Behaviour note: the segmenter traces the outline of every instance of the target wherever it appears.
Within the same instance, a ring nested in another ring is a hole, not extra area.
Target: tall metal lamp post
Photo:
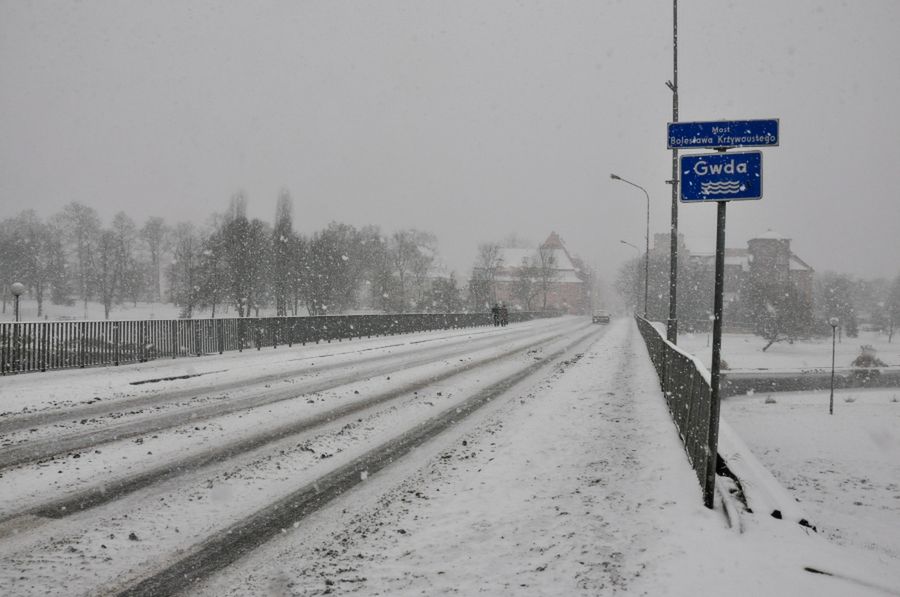
[[[835,360],[835,349],[836,329],[839,323],[839,319],[836,317],[830,317],[829,322],[833,331],[832,355],[831,378],[831,385],[829,405],[829,414],[833,416],[834,390]]]
[[[15,321],[19,323],[19,304],[20,296],[26,291],[25,287],[22,283],[16,282],[11,285],[10,288],[11,293],[14,295],[14,305]]]
[[[648,192],[641,186],[617,175],[613,173],[609,175],[611,179],[623,182],[639,189],[645,194],[646,200],[646,227],[645,240],[646,244],[645,255],[644,306],[644,318],[646,319],[648,315],[648,290],[649,268],[649,233],[650,211],[650,200]]]

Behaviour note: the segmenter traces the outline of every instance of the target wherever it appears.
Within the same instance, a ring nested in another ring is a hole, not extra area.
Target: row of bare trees
[[[726,292],[730,294],[725,306],[725,321],[751,329],[767,341],[766,348],[777,342],[815,335],[831,335],[830,318],[838,318],[838,332],[854,338],[862,321],[873,329],[887,334],[890,342],[900,323],[900,273],[893,279],[860,279],[846,274],[827,272],[815,274],[811,295],[801,291],[792,282],[751,275],[741,281],[726,277]],[[700,262],[685,259],[678,262],[678,317],[684,330],[705,329],[709,326],[712,309],[713,270]],[[648,317],[663,322],[668,314],[669,255],[651,251],[648,269]],[[625,300],[640,311],[643,307],[644,257],[640,256],[626,263],[619,269],[615,288]]]
[[[107,316],[114,303],[145,300],[148,294],[158,300],[161,295],[161,256],[164,239],[165,226],[161,218],[149,218],[140,229],[124,212],[117,213],[108,227],[103,227],[96,210],[78,203],[72,203],[47,220],[41,220],[33,210],[23,211],[15,217],[0,221],[0,279],[3,285],[3,312],[9,296],[8,286],[15,281],[23,283],[37,302],[38,316],[43,315],[47,299],[56,304],[70,304],[77,300],[82,301],[86,314],[88,301],[96,299],[103,304]]]
[[[335,222],[307,237],[294,230],[292,199],[286,189],[278,196],[274,224],[247,217],[247,198],[241,193],[233,196],[225,213],[213,215],[205,227],[181,222],[170,227],[162,218],[149,218],[140,228],[126,213],[118,213],[106,227],[94,209],[76,202],[44,221],[30,210],[0,222],[0,279],[4,313],[9,296],[8,285],[18,280],[37,301],[39,318],[44,312],[47,298],[56,305],[81,301],[86,318],[88,301],[102,302],[107,319],[116,305],[141,301],[170,301],[179,307],[183,317],[194,317],[202,312],[214,317],[229,312],[241,317],[259,314],[261,309],[273,308],[276,315],[341,313],[353,309],[369,309],[390,312],[460,310],[462,300],[455,276],[435,277],[437,253],[435,235],[415,229],[401,230],[385,236],[376,226],[356,227]]]
[[[504,277],[503,283],[510,286],[508,295],[516,302],[516,306],[526,311],[531,311],[536,309],[545,310],[549,309],[548,299],[559,276],[558,264],[553,249],[542,245],[536,248],[533,254],[524,258],[518,263],[505,263],[500,243],[483,243],[479,245],[475,264],[469,284],[469,296],[472,308],[483,309],[498,302],[499,277]]]

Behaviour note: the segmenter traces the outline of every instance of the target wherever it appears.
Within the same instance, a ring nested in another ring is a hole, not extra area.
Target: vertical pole
[[[21,325],[16,318],[16,321],[13,325],[13,371],[19,371],[21,367],[20,332],[19,326]]]
[[[79,336],[78,340],[79,352],[79,368],[85,368],[86,350],[86,322],[82,322],[78,322],[78,330]]]
[[[42,346],[41,351],[40,372],[46,372],[47,368],[47,364],[50,348],[49,346],[50,342],[50,336],[49,329],[52,324],[45,322],[40,326],[41,334],[41,342]]]
[[[120,361],[120,327],[118,323],[112,324],[113,330],[114,352],[114,365],[119,367]]]
[[[645,245],[645,276],[644,309],[644,318],[647,319],[648,315],[648,297],[649,293],[648,289],[649,279],[649,238],[650,216],[650,204],[649,195],[646,190],[642,188],[646,197],[647,206],[646,207],[646,222]]]
[[[711,372],[710,381],[711,388],[710,399],[710,414],[708,432],[706,479],[704,490],[704,503],[707,508],[713,508],[717,459],[717,451],[720,403],[719,387],[720,383],[720,359],[723,316],[724,272],[725,237],[726,209],[727,201],[718,201],[717,206],[717,233],[715,265],[714,317]]]
[[[833,332],[832,360],[831,371],[831,385],[829,405],[829,415],[833,415],[834,382],[835,368],[835,350],[836,326],[832,326]]]
[[[669,314],[667,324],[667,339],[674,344],[677,343],[677,275],[678,253],[678,200],[679,192],[678,149],[672,149],[672,190],[671,213],[670,248]],[[679,114],[678,81],[677,24],[677,0],[673,0],[673,79],[671,87],[673,95],[673,122],[678,122]]]
[[[149,322],[143,321],[138,324],[138,346],[139,350],[138,357],[139,362],[143,363],[147,361],[146,352],[147,336],[146,329]]]

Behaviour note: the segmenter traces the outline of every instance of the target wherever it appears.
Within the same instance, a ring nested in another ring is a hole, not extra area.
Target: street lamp
[[[831,386],[829,406],[829,414],[833,416],[834,388],[835,357],[835,347],[836,329],[839,323],[839,319],[836,317],[830,317],[829,322],[833,331],[832,355],[831,378]]]
[[[646,230],[645,239],[646,243],[645,258],[645,267],[644,318],[646,319],[648,315],[648,291],[649,269],[649,233],[650,211],[650,200],[648,192],[641,186],[634,183],[615,174],[610,174],[611,179],[623,182],[639,189],[645,194],[646,200]]]
[[[19,301],[20,297],[25,291],[25,287],[22,283],[16,282],[11,285],[10,289],[15,298],[14,303],[15,321],[18,322],[19,320]]]

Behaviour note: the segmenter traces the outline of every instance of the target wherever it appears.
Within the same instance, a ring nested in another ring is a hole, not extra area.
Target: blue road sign
[[[707,202],[760,199],[762,195],[762,156],[760,151],[688,155],[680,156],[681,190],[681,202]]]
[[[766,120],[751,120],[669,123],[667,129],[667,149],[685,149],[755,147],[779,146],[779,119],[768,119]]]

